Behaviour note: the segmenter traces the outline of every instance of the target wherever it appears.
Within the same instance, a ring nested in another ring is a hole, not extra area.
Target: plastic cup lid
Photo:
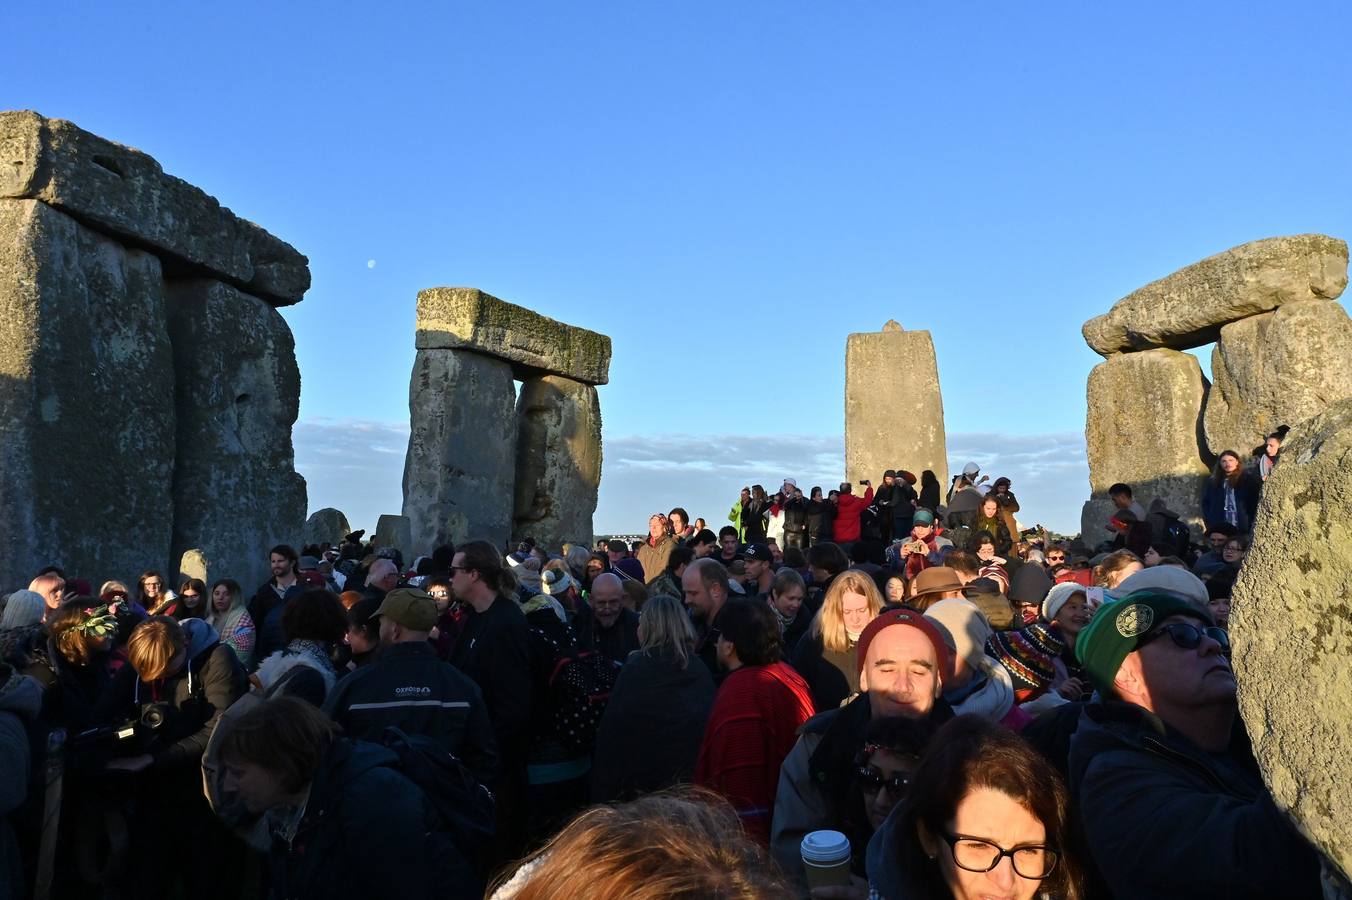
[[[841,832],[830,830],[821,830],[808,833],[803,839],[800,846],[801,855],[804,861],[819,863],[835,863],[849,858],[850,846],[848,838]]]

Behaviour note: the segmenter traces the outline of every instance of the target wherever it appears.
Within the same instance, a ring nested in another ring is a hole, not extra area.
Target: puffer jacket
[[[5,762],[0,767],[0,900],[18,900],[26,895],[18,841],[9,821],[9,814],[21,806],[27,796],[31,778],[32,748],[28,730],[36,719],[42,704],[42,690],[38,682],[32,678],[18,674],[7,666],[0,665],[0,758]]]
[[[1070,746],[1069,770],[1071,791],[1078,804],[1093,858],[1113,895],[1126,898],[1147,897],[1163,900],[1203,897],[1252,898],[1317,898],[1321,896],[1319,857],[1275,805],[1260,776],[1238,718],[1229,750],[1222,754],[1206,753],[1151,713],[1135,705],[1096,697],[1083,711]]]

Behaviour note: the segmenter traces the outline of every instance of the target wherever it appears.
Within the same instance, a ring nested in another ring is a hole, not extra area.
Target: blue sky
[[[435,285],[469,285],[614,337],[611,383],[601,390],[607,452],[597,530],[639,527],[649,511],[681,503],[714,520],[743,483],[798,474],[827,483],[840,477],[845,335],[896,320],[934,335],[953,462],[974,456],[1011,475],[1029,518],[1072,530],[1088,488],[1082,442],[1085,376],[1098,359],[1082,342],[1078,327],[1127,292],[1178,267],[1250,239],[1311,230],[1352,237],[1351,12],[1341,3],[923,4],[690,3],[186,4],[5,4],[0,25],[12,37],[0,62],[0,108],[32,108],[140,149],[310,255],[315,284],[304,303],[288,310],[304,381],[296,454],[315,506],[339,505],[360,525],[398,509],[416,290]]]

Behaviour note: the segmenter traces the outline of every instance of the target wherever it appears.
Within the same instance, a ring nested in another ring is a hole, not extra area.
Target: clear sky
[[[840,478],[845,335],[895,320],[934,335],[954,464],[973,458],[1013,476],[1027,516],[1072,531],[1089,485],[1083,456],[1084,380],[1096,360],[1078,328],[1129,290],[1248,239],[1313,230],[1352,238],[1352,12],[1346,3],[941,4],[937,3],[48,3],[3,4],[0,108],[32,108],[140,149],[309,254],[315,283],[303,304],[288,310],[304,382],[296,459],[311,485],[311,508],[335,504],[368,528],[379,512],[398,512],[417,289],[467,284],[614,338],[611,383],[601,390],[607,452],[597,530],[639,529],[650,511],[678,504],[718,521],[742,484],[796,474],[823,484]]]

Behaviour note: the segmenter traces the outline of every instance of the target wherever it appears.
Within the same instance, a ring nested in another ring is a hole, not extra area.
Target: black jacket
[[[382,746],[340,738],[329,748],[311,785],[304,814],[290,842],[275,833],[270,857],[271,897],[301,900],[338,900],[382,897],[415,899],[482,898],[483,886],[451,836],[440,827],[440,819],[421,788],[395,769],[397,756]]]
[[[1097,867],[1115,896],[1159,898],[1320,898],[1319,857],[1275,805],[1260,776],[1237,718],[1230,751],[1220,754],[1206,753],[1149,712],[1133,704],[1097,699],[1084,708],[1070,747],[1070,784]]]
[[[592,802],[607,802],[631,798],[690,780],[716,690],[709,669],[698,657],[690,656],[686,667],[680,670],[670,657],[650,655],[642,651],[632,654],[621,670],[598,729],[593,773]]]
[[[1234,489],[1236,508],[1236,528],[1242,533],[1247,534],[1253,530],[1259,497],[1263,484],[1260,478],[1250,471],[1244,471]],[[1207,481],[1202,504],[1203,519],[1209,531],[1226,522],[1224,513],[1225,497],[1225,485],[1223,479],[1219,481],[1214,478]]]
[[[275,588],[275,580],[269,580],[259,587],[248,604],[248,612],[256,627],[254,658],[259,663],[273,653],[284,648],[288,644],[281,625],[281,617],[287,603],[305,589],[300,579],[279,596]]]
[[[834,534],[834,522],[836,514],[836,507],[827,500],[812,500],[807,503],[807,525],[809,538],[811,543],[829,542],[833,540]]]
[[[496,773],[496,745],[482,693],[476,684],[453,666],[440,660],[427,642],[401,642],[384,647],[376,661],[345,675],[331,691],[324,710],[343,728],[345,736],[379,743],[386,727],[394,726],[409,734],[431,737],[464,762],[485,783],[492,783]]]
[[[784,518],[783,523],[785,535],[801,535],[806,537],[808,533],[808,501],[800,497],[795,497],[786,501],[784,508]]]
[[[622,609],[619,616],[609,629],[603,628],[595,617],[595,613],[588,608],[586,616],[579,614],[576,624],[576,632],[580,647],[585,650],[593,650],[622,665],[632,652],[639,649],[637,631],[639,615],[628,609]]]
[[[858,670],[854,646],[843,652],[825,650],[821,635],[808,631],[799,640],[791,661],[793,667],[806,681],[811,691],[815,708],[823,711],[838,708],[847,697],[858,691]]]
[[[482,614],[470,608],[464,628],[451,652],[450,662],[477,684],[483,695],[497,743],[500,760],[506,764],[523,763],[529,742],[532,711],[532,658],[530,632],[524,612],[514,600],[499,596]]]
[[[742,505],[741,516],[741,522],[743,529],[743,539],[746,544],[766,543],[766,518],[768,514],[768,506],[766,502],[750,499]]]

